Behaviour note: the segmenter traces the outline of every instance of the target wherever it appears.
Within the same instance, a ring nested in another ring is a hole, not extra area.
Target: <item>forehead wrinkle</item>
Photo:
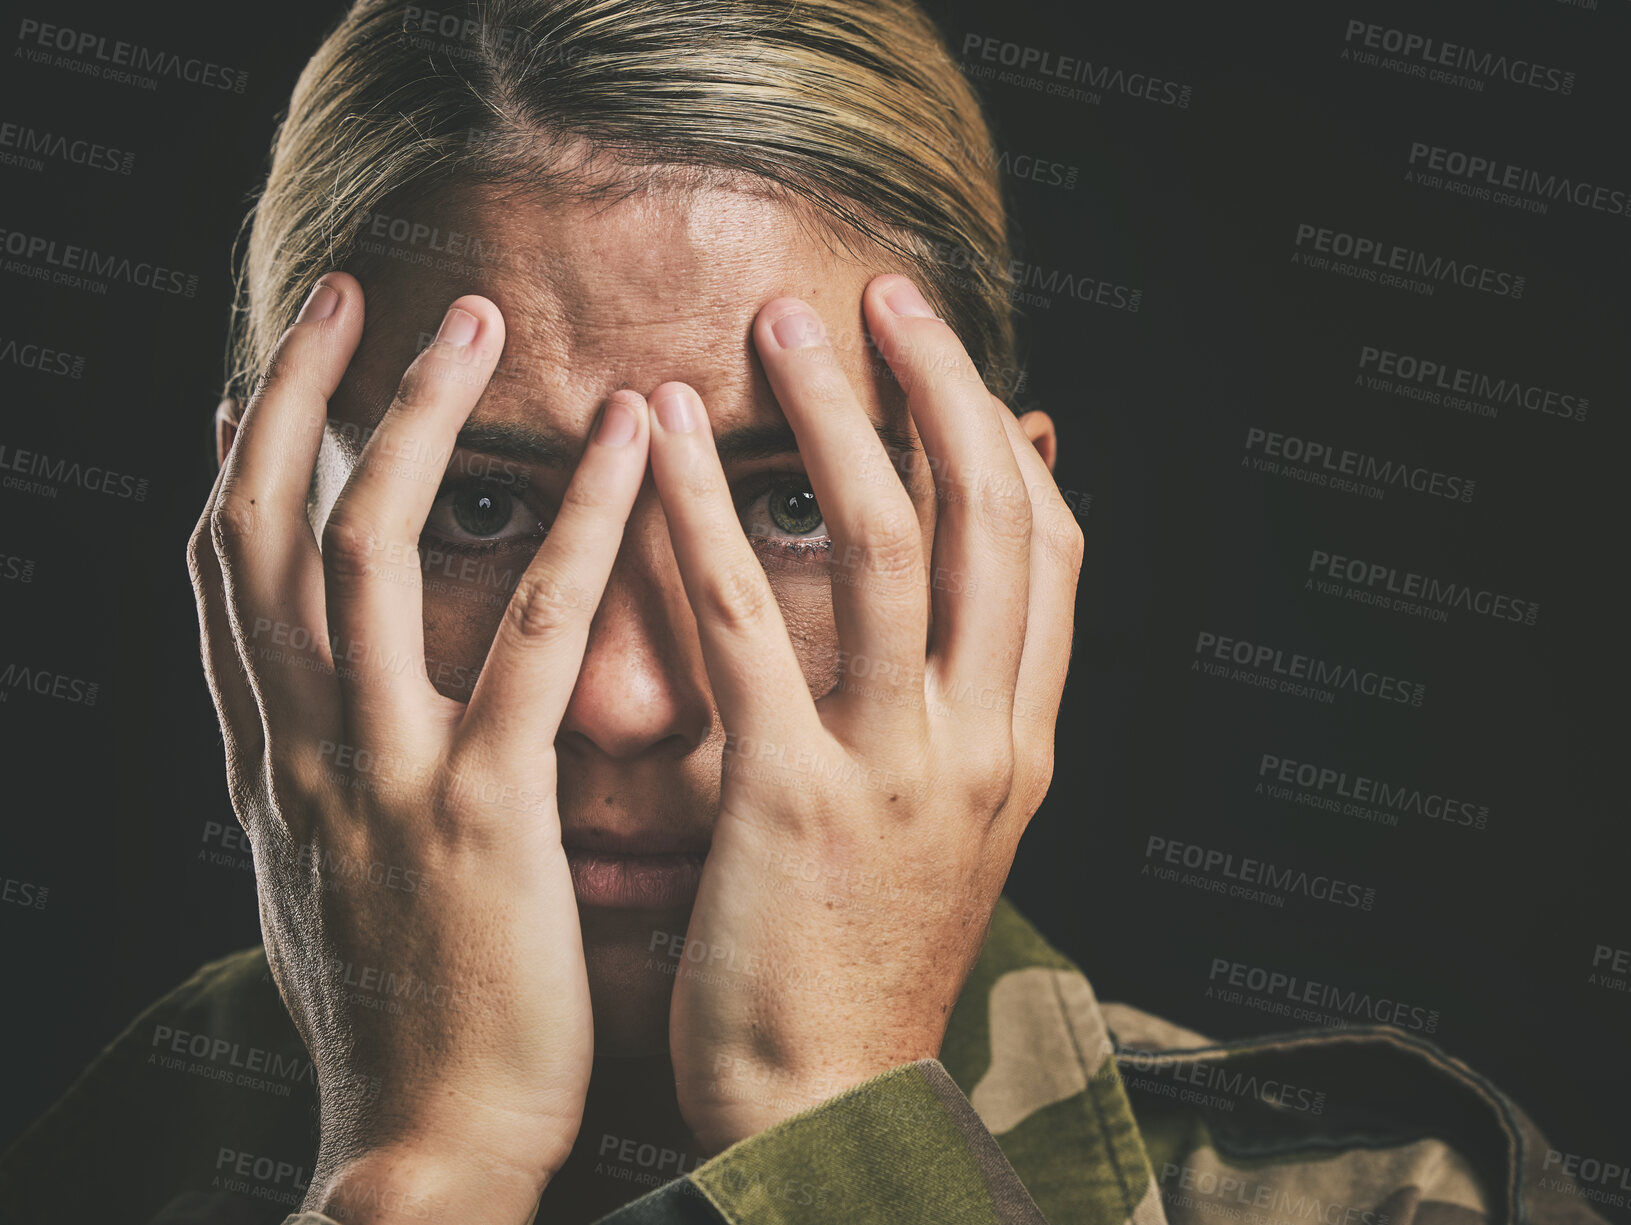
[[[776,296],[800,296],[819,311],[841,352],[858,402],[891,425],[906,424],[904,397],[887,377],[873,378],[871,353],[854,329],[865,328],[858,295],[871,274],[857,260],[812,237],[808,223],[780,202],[737,189],[711,188],[699,192],[641,192],[600,207],[509,199],[502,208],[484,207],[478,193],[451,202],[445,214],[454,228],[479,236],[505,257],[472,280],[391,259],[385,281],[400,284],[386,311],[369,312],[369,329],[402,326],[383,317],[472,291],[491,298],[505,317],[505,350],[469,421],[525,423],[542,413],[582,436],[609,392],[627,386],[644,395],[670,379],[689,383],[702,397],[717,428],[784,420],[752,341],[752,323],[762,303]]]
[[[774,284],[786,283],[798,274],[832,272],[836,259],[828,246],[811,241],[801,220],[782,205],[744,189],[719,187],[699,191],[649,190],[594,209],[582,204],[524,209],[514,220],[528,235],[536,235],[537,253],[523,253],[522,263],[546,269],[553,280],[548,291],[568,313],[571,331],[587,339],[601,332],[700,324],[731,315],[732,307]],[[530,225],[533,215],[541,215],[541,224]]]

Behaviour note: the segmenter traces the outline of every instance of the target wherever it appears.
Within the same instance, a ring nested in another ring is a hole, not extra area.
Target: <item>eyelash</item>
[[[441,537],[437,537],[440,547],[445,551],[450,551],[473,556],[485,556],[497,553],[500,549],[514,544],[517,538],[499,539],[483,543],[456,541]]]
[[[777,486],[800,484],[809,489],[809,478],[803,471],[795,468],[772,468],[749,478],[749,486],[738,503],[739,518],[748,506]],[[769,537],[749,535],[749,540],[756,545],[763,545],[788,558],[799,562],[814,561],[831,551],[833,543],[830,537],[823,540],[777,539]]]
[[[801,483],[808,489],[808,477],[802,470],[777,468],[764,471],[749,479],[746,490],[738,495],[737,506],[739,518],[744,514],[748,506],[774,488]],[[468,555],[491,555],[518,542],[546,537],[548,529],[532,534],[497,537],[489,541],[456,540],[442,535],[427,527],[425,534],[433,538],[442,549]],[[803,561],[813,561],[829,552],[833,543],[830,537],[823,540],[779,539],[760,535],[749,535],[750,542],[770,548],[787,557]],[[437,492],[433,507],[448,495],[490,486],[502,489],[500,484],[478,477],[469,477],[444,482]]]
[[[485,541],[458,540],[441,534],[429,527],[429,515],[423,535],[435,541],[438,548],[445,551],[474,556],[491,555],[522,542],[540,542],[548,534],[547,526],[538,532],[498,537]],[[504,483],[487,478],[471,476],[444,481],[436,493],[431,512],[434,516],[436,506],[449,494],[456,494],[470,490],[495,489],[503,492],[531,514],[531,510],[522,499],[505,488]]]

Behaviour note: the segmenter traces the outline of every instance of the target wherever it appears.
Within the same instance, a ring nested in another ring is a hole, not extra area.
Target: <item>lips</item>
[[[577,899],[582,906],[617,908],[675,908],[691,905],[696,895],[708,846],[707,840],[670,834],[616,834],[594,830],[569,833],[563,840]]]

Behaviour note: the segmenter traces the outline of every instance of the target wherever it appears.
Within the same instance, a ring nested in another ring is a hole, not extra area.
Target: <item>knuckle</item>
[[[253,836],[264,823],[265,798],[259,771],[240,754],[229,752],[226,763],[226,778],[231,804],[241,826]]]
[[[775,601],[761,566],[756,560],[741,562],[722,568],[709,576],[702,588],[702,613],[709,621],[728,630],[751,630],[761,625],[774,606]]]
[[[255,538],[261,516],[256,504],[242,495],[223,493],[209,517],[211,541],[220,556],[230,558],[241,556],[249,541]]]
[[[1073,516],[1064,511],[1050,516],[1043,538],[1051,557],[1073,575],[1079,575],[1085,558],[1085,534]]]
[[[978,767],[974,769],[965,785],[965,793],[978,811],[992,816],[1005,805],[1013,791],[1016,770],[1014,753],[1010,745],[980,757]]]
[[[556,516],[556,522],[597,515],[613,504],[613,498],[604,485],[585,480],[573,480],[568,486],[562,497],[561,507]]]
[[[921,567],[921,528],[914,511],[895,510],[882,512],[869,518],[861,532],[859,541],[867,568],[873,572],[886,575],[899,575],[911,573]]]
[[[265,748],[265,729],[258,702],[251,698],[252,706],[240,712],[235,704],[227,700],[219,669],[212,663],[206,666],[206,680],[217,714],[223,742],[229,760],[258,758]],[[247,687],[251,683],[249,674],[240,661],[234,660],[222,666],[236,669],[243,684]]]
[[[988,534],[1004,540],[1021,542],[1028,540],[1032,527],[1032,506],[1028,492],[1019,479],[1004,472],[987,473],[979,482],[976,505],[982,526]]]
[[[681,495],[689,502],[705,507],[719,504],[727,495],[722,482],[715,472],[710,471],[707,464],[692,464],[682,473],[678,482]]]
[[[558,641],[575,627],[580,620],[579,605],[583,603],[578,587],[560,575],[548,571],[524,577],[513,594],[507,607],[506,618],[513,636],[521,642],[539,644]]]
[[[321,791],[321,779],[319,771],[279,753],[270,753],[267,764],[267,784],[270,795],[280,810],[287,811],[294,809],[304,810],[310,808]]]
[[[188,540],[186,554],[189,575],[195,592],[204,594],[211,563],[214,559],[214,546],[209,519],[200,520]]]
[[[1051,785],[1055,766],[1055,751],[1051,737],[1038,737],[1036,742],[1026,755],[1025,776],[1028,812],[1033,812],[1039,807]]]
[[[370,523],[336,513],[331,515],[324,527],[322,538],[322,553],[325,571],[331,578],[342,579],[365,578],[371,574],[382,547],[380,535]]]

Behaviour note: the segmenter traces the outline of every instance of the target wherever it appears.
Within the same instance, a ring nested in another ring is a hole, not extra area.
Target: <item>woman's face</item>
[[[837,683],[837,649],[830,586],[822,553],[808,547],[826,531],[808,492],[799,455],[752,346],[750,326],[761,305],[778,296],[802,297],[822,316],[855,394],[874,423],[916,444],[903,393],[866,339],[860,294],[874,275],[908,269],[881,261],[863,266],[833,251],[782,204],[721,187],[686,196],[640,193],[613,204],[542,204],[478,193],[405,219],[432,228],[416,243],[366,239],[365,254],[351,266],[367,295],[364,339],[331,405],[313,512],[319,532],[367,431],[382,417],[410,360],[433,334],[448,303],[465,292],[488,296],[503,312],[507,333],[498,366],[467,423],[420,542],[427,667],[433,683],[446,696],[467,699],[513,588],[547,530],[601,401],[619,387],[647,394],[666,380],[683,380],[698,391],[708,410],[744,528],[764,564],[813,697]],[[562,841],[573,855],[599,1053],[659,1053],[667,1048],[667,1004],[694,887],[674,889],[672,872],[642,896],[638,874],[579,870],[620,850],[704,853],[718,811],[723,733],[658,495],[647,474],[592,624],[583,664],[556,740]],[[922,451],[891,449],[919,515],[928,557],[935,524],[935,489]]]

